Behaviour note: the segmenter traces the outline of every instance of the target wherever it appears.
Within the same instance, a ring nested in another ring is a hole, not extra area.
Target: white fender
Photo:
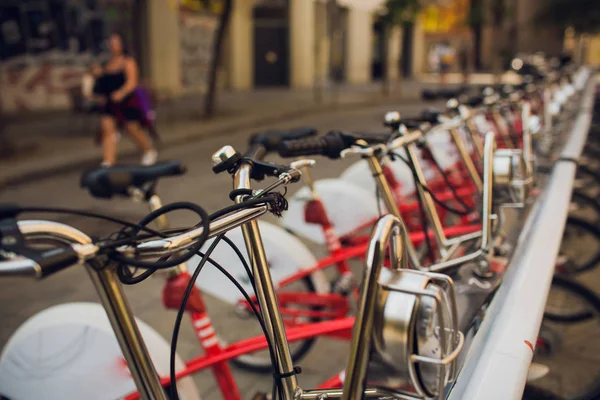
[[[370,193],[363,188],[352,183],[341,179],[323,179],[315,182],[315,187],[331,221],[335,232],[339,236],[347,234],[378,217],[377,203],[374,190]],[[304,187],[288,199],[289,207],[282,218],[282,226],[300,236],[319,244],[325,244],[325,239],[321,227],[316,224],[309,224],[305,222],[304,215],[305,204],[312,198],[308,187]]]
[[[490,121],[488,121],[484,115],[480,114],[476,114],[473,118],[473,121],[476,127],[478,132],[483,136],[488,132],[493,131],[491,132],[495,132],[494,128]]]
[[[86,399],[109,400],[120,399],[136,390],[135,385],[130,375],[106,313],[101,304],[91,303],[69,303],[51,307],[31,317],[15,331],[5,346],[0,357],[0,394],[14,400],[36,400],[40,399],[75,400]],[[170,345],[154,330],[148,325],[136,319],[141,333],[159,375],[164,377],[169,375],[169,365]],[[191,376],[178,380],[178,391],[181,399],[194,400],[200,398]],[[184,367],[183,361],[177,356],[176,366],[179,371]]]
[[[368,165],[367,161],[361,160],[354,163],[344,170],[340,176],[341,179],[361,188],[372,196],[375,196],[376,190],[376,184]],[[401,161],[393,162],[388,161],[386,165],[391,169],[397,181],[400,185],[400,195],[407,196],[413,193],[415,189],[413,176],[408,166]],[[403,151],[399,153],[403,156],[405,156]]]
[[[437,129],[427,133],[427,141],[434,157],[444,171],[454,167],[455,164],[460,161],[460,154],[453,141],[449,132],[445,130]],[[462,139],[465,140],[465,138],[459,129],[459,136],[463,136]],[[422,162],[424,169],[430,169],[426,165]],[[467,146],[467,150],[469,150],[469,145],[470,141],[466,141]]]
[[[276,288],[279,282],[301,270],[316,265],[317,260],[308,248],[297,238],[282,228],[264,221],[259,221],[259,226],[272,278]],[[202,292],[207,293],[227,303],[234,304],[243,297],[235,286],[215,267],[208,262],[199,275],[196,284]],[[237,280],[247,293],[253,295],[253,290],[245,270],[237,255],[228,245],[222,241],[217,246],[210,257],[222,266]],[[328,281],[322,271],[316,271],[310,275],[316,293],[327,293],[329,289]],[[240,250],[249,266],[247,253],[241,229],[237,228],[227,232],[227,237],[232,240]],[[201,258],[197,256],[188,261],[188,265],[191,271],[195,270]],[[213,241],[211,238],[202,248],[202,252],[205,252]]]
[[[528,127],[531,133],[535,135],[536,134],[540,133],[542,128],[542,123],[541,118],[537,115],[530,115],[528,119]]]

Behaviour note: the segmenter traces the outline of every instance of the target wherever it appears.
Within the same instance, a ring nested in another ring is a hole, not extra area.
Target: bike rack
[[[475,399],[483,398],[494,400],[521,399],[540,326],[553,274],[555,262],[566,220],[576,166],[572,161],[557,162],[541,197],[533,207],[519,236],[519,241],[503,282],[487,310],[487,315],[473,340],[455,384],[449,395],[449,400]],[[577,159],[584,146],[591,121],[591,110],[594,94],[594,85],[588,83],[582,102],[582,106],[573,126],[572,133],[561,153],[563,159]]]
[[[400,311],[396,314],[400,327],[397,333],[403,337],[397,342],[399,350],[391,362],[405,363],[404,367],[408,370],[411,383],[417,393],[410,393],[399,390],[395,393],[407,399],[421,399],[430,398],[431,394],[442,398],[446,384],[455,377],[455,362],[463,347],[464,338],[457,328],[457,318],[456,303],[452,280],[445,275],[406,269],[407,254],[402,235],[402,221],[395,216],[387,215],[379,220],[375,227],[367,253],[366,270],[353,331],[350,352],[351,356],[347,366],[342,399],[359,399],[370,390],[365,386],[369,360],[373,349],[382,348],[380,334],[384,335],[382,326],[374,330],[379,320],[378,314],[383,316],[387,297],[397,293],[391,300],[395,307],[400,306]],[[411,343],[415,336],[417,309],[425,297],[433,300],[439,323],[439,331],[444,332],[440,336],[441,354],[436,358],[413,354]],[[437,367],[435,389],[427,388],[422,384],[416,368],[416,364],[427,364]],[[395,274],[387,284],[379,284],[379,277],[389,246],[391,268]],[[440,292],[431,288],[443,288]]]

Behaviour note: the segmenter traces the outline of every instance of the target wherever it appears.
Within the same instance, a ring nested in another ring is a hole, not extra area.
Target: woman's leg
[[[142,164],[145,165],[151,165],[156,162],[157,154],[153,146],[151,138],[141,129],[141,124],[137,121],[127,121],[126,128],[128,132],[139,147],[143,151]]]
[[[102,115],[100,120],[102,136],[103,158],[103,165],[110,166],[114,165],[116,163],[117,151],[117,142],[116,121],[112,116],[108,115]]]
[[[141,129],[141,124],[137,121],[127,121],[126,125],[126,129],[133,139],[143,152],[149,151],[153,149],[152,142],[148,135]]]

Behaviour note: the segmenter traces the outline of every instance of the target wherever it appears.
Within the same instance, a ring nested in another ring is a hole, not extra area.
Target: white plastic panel
[[[307,247],[297,238],[280,227],[263,221],[259,221],[259,227],[272,277],[275,284],[301,270],[314,266],[318,261]],[[199,275],[196,284],[202,291],[230,304],[235,304],[243,297],[238,290],[219,270],[208,262]],[[210,257],[225,268],[241,285],[247,293],[252,294],[253,290],[245,270],[237,255],[225,242],[220,242]],[[232,240],[239,249],[248,264],[248,257],[241,228],[237,228],[227,233],[227,237]],[[324,275],[320,270],[310,275],[316,290],[322,293],[327,292],[329,288]],[[200,256],[195,256],[188,263],[190,271],[194,271],[200,261]],[[213,241],[211,238],[203,247],[201,251],[205,252]]]
[[[14,400],[76,400],[85,399],[112,400],[122,398],[135,390],[135,385],[131,378],[108,318],[101,305],[94,303],[70,303],[52,307],[33,316],[17,329],[6,344],[0,357],[0,393]],[[170,347],[166,340],[144,322],[137,320],[139,328],[159,375],[168,377]],[[192,400],[201,398],[191,378],[187,377],[177,382],[180,399]],[[184,365],[182,360],[177,356],[176,367],[180,371]]]
[[[375,220],[378,216],[377,203],[374,190],[370,192],[350,182],[340,179],[325,179],[314,182],[316,189],[338,236],[348,234],[364,224]],[[285,228],[307,239],[320,244],[325,243],[324,236],[320,225],[305,223],[304,212],[305,204],[312,198],[310,191],[306,186],[289,198],[289,208],[285,213],[281,222]]]

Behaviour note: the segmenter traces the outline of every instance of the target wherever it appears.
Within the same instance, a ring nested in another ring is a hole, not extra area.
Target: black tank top
[[[125,71],[119,71],[115,72],[106,73],[97,79],[94,88],[94,93],[107,96],[114,92],[118,90],[126,83]]]

